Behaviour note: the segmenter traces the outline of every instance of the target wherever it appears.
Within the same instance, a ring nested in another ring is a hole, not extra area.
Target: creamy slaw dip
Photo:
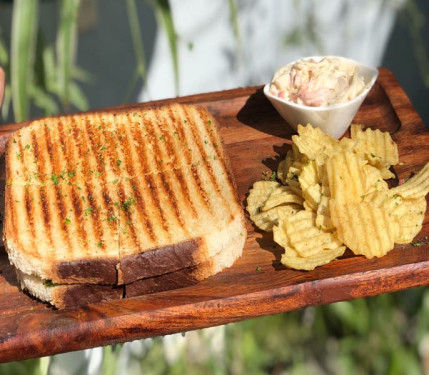
[[[320,60],[310,59],[303,59],[279,69],[275,74],[270,85],[270,93],[282,99],[302,105],[314,107],[330,106],[346,102],[351,100],[363,92],[366,86],[363,77],[358,73],[357,68],[352,62],[334,57],[325,57]]]

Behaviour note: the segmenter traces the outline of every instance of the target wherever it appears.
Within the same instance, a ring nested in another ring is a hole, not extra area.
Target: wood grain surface
[[[273,242],[272,235],[257,230],[247,221],[248,236],[243,255],[231,268],[194,286],[160,293],[64,310],[56,310],[20,291],[4,250],[0,248],[0,361],[5,362],[60,353],[224,324],[259,316],[289,311],[312,305],[318,305],[391,292],[429,284],[429,216],[426,212],[423,228],[413,244],[397,246],[383,258],[369,260],[348,252],[340,259],[310,272],[287,270],[279,261],[283,250]],[[293,132],[264,97],[261,87],[251,87],[129,106],[150,106],[170,102],[196,103],[206,106],[218,120],[226,149],[231,161],[240,198],[243,203],[253,182],[262,178],[264,171],[275,169],[290,147]],[[390,132],[399,146],[401,165],[396,168],[397,178],[394,185],[422,167],[429,159],[429,133],[407,97],[390,71],[381,68],[378,80],[353,121]],[[0,153],[10,133],[26,124],[11,124],[0,127]],[[4,173],[0,190],[4,194]]]

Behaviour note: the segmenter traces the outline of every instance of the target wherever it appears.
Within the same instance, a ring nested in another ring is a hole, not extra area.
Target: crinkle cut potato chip
[[[298,135],[292,136],[292,140],[302,154],[306,155],[308,159],[313,160],[317,157],[320,152],[324,152],[331,153],[338,144],[340,142],[336,139],[324,133],[320,128],[316,127],[315,128],[308,124],[307,126],[298,125],[297,129]]]
[[[262,208],[262,211],[267,211],[277,206],[284,204],[294,204],[303,205],[303,198],[295,194],[293,189],[288,186],[281,186],[274,189],[266,201]]]
[[[342,203],[332,199],[329,203],[332,223],[337,230],[338,238],[350,249],[356,254],[366,256],[367,258],[380,257],[384,255],[394,247],[394,242],[399,232],[399,225],[398,221],[394,219],[392,213],[382,207],[378,207],[366,202],[348,202]]]
[[[392,193],[397,194],[404,198],[417,199],[423,197],[427,195],[429,191],[429,161],[419,172],[410,178],[403,184],[391,189]]]
[[[339,257],[344,254],[346,247],[342,246],[334,249],[325,249],[320,252],[308,257],[301,257],[294,249],[290,247],[286,247],[284,253],[281,258],[281,263],[285,266],[289,268],[300,270],[310,271],[314,269],[319,266],[326,264]]]
[[[359,155],[349,151],[342,151],[337,153],[327,160],[326,165],[331,197],[342,203],[346,201],[359,201],[365,193],[366,177],[364,169],[364,161]]]
[[[425,196],[429,193],[429,163],[402,185],[389,189],[386,179],[395,177],[390,168],[399,162],[398,149],[390,134],[376,129],[363,129],[362,125],[351,125],[351,138],[334,139],[316,127],[298,125],[298,134],[292,137],[293,143],[284,160],[279,163],[277,174],[280,182],[256,182],[247,200],[250,217],[258,228],[273,232],[274,241],[286,250],[280,261],[287,267],[302,270],[310,270],[327,263],[343,254],[347,245],[353,253],[370,258],[383,256],[398,244],[411,243],[422,227],[427,207]]]
[[[351,137],[356,143],[358,149],[363,153],[370,164],[381,168],[384,167],[398,164],[399,160],[398,148],[396,143],[392,139],[390,133],[381,131],[378,129],[373,130],[368,127],[364,132],[361,125],[353,124],[351,126]]]
[[[279,220],[288,216],[296,213],[302,208],[295,205],[281,205],[283,206],[278,206],[271,209],[267,211],[254,214],[250,216],[251,219],[257,227],[263,230],[268,232],[272,231],[274,226],[278,225]]]
[[[422,226],[427,206],[426,198],[424,197],[414,199],[404,199],[398,206],[393,209],[393,215],[397,216],[399,223],[399,234],[395,239],[395,243],[402,244],[411,243],[416,235],[419,233],[422,228]]]
[[[293,191],[290,187],[282,185],[274,181],[257,181],[250,190],[247,200],[247,206],[246,208],[250,215],[251,219],[258,228],[267,231],[271,231],[274,225],[278,224],[279,219],[296,212],[301,209],[303,201],[301,197],[293,193]]]
[[[287,217],[279,223],[279,228],[285,232],[287,237],[289,246],[293,247],[300,256],[305,257],[311,256],[327,249],[334,249],[343,245],[333,233],[324,231],[316,226],[315,221],[317,215],[313,212],[302,210],[295,214]]]
[[[272,181],[258,181],[253,184],[252,190],[251,188],[247,200],[247,209],[250,215],[253,215],[260,212],[263,206],[270,196],[273,191],[281,186],[278,182]]]

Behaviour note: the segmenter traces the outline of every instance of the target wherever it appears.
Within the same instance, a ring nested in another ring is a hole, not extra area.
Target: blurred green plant
[[[210,336],[199,340],[199,349],[195,353],[195,342],[177,346],[180,353],[175,361],[167,361],[166,347],[162,337],[151,339],[150,348],[139,355],[133,353],[131,361],[120,357],[123,344],[104,347],[102,370],[103,375],[121,374],[132,368],[134,374],[195,375],[206,373],[218,375],[251,375],[277,374],[300,375],[308,374],[317,375],[345,374],[350,375],[427,375],[422,364],[425,358],[418,352],[423,340],[429,338],[429,291],[425,286],[404,291],[303,309],[286,313],[267,316],[226,325],[222,348],[214,348]],[[5,375],[35,374],[40,375],[49,374],[49,357],[24,361],[0,364],[0,374]],[[192,335],[188,332],[184,336],[190,340]],[[219,360],[219,349],[222,353]]]
[[[142,37],[142,33],[135,0],[127,0],[126,4],[130,30],[133,47],[136,60],[136,67],[128,84],[123,101],[128,102],[133,91],[139,83],[143,84],[146,82],[147,74],[145,51]],[[170,4],[168,0],[145,0],[147,4],[153,8],[158,25],[165,29],[172,60],[175,83],[175,90],[177,96],[179,93],[179,70],[177,40],[177,36],[171,9]]]
[[[125,96],[124,102],[128,102],[132,92],[140,81],[144,84],[147,77],[146,61],[145,56],[141,29],[136,6],[135,0],[127,0],[127,10],[130,29],[136,61],[136,67],[128,85]],[[180,84],[179,69],[178,39],[171,7],[169,0],[145,0],[153,9],[159,26],[164,29],[167,37],[172,62],[174,77],[175,92],[177,97],[179,94],[179,82]],[[231,25],[237,46],[237,55],[239,59],[242,54],[242,46],[238,20],[237,0],[228,0],[230,15],[230,19]]]
[[[419,68],[424,83],[426,87],[429,87],[429,59],[428,52],[425,46],[425,40],[423,29],[426,23],[426,16],[420,9],[417,3],[413,0],[407,0],[404,11],[400,13],[400,16],[405,25],[408,25],[410,36],[413,42],[412,45],[414,50],[415,58]]]
[[[89,74],[75,66],[77,46],[77,23],[80,0],[60,0],[59,5],[59,21],[56,36],[55,46],[46,43],[39,26],[39,0],[15,0],[12,4],[12,18],[10,48],[10,52],[6,41],[0,37],[0,63],[4,68],[9,79],[6,85],[4,101],[2,109],[2,118],[7,120],[10,108],[12,105],[14,121],[20,122],[30,118],[32,106],[42,109],[44,115],[51,115],[61,111],[66,112],[70,111],[72,105],[79,110],[88,110],[88,100],[75,81],[88,82],[92,79]],[[57,4],[52,1],[53,7]]]
[[[291,312],[247,320],[225,326],[223,348],[213,348],[213,342],[201,333],[196,343],[191,340],[196,337],[189,332],[184,334],[189,341],[178,345],[179,354],[175,361],[167,360],[167,348],[160,337],[152,339],[150,349],[132,358],[133,364],[139,364],[139,374],[158,374],[173,375],[185,373],[191,375],[205,373],[220,375],[245,375],[281,374],[300,375],[309,374],[318,375],[339,374],[358,375],[362,374],[375,375],[416,375],[427,374],[422,367],[423,358],[418,352],[423,340],[429,338],[429,290],[422,287],[400,292],[307,308]],[[121,366],[121,345],[117,345],[113,351],[111,347],[105,347],[103,367],[107,374],[121,374],[124,370]],[[219,349],[223,352],[219,360]],[[196,344],[200,349],[195,352]]]

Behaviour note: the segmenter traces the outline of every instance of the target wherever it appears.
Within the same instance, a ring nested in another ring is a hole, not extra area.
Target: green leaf
[[[92,74],[85,70],[77,66],[73,66],[71,72],[71,78],[87,84],[93,83],[95,82],[95,78]]]
[[[88,101],[86,97],[77,84],[73,82],[69,82],[69,99],[71,104],[75,106],[78,110],[82,111],[86,111],[89,109],[89,105]]]
[[[230,16],[230,18],[233,30],[234,36],[238,45],[241,43],[240,31],[239,30],[238,17],[237,4],[236,0],[229,0]]]
[[[12,95],[11,88],[10,84],[7,84],[5,87],[4,91],[3,102],[1,109],[1,115],[3,120],[5,120],[7,119],[9,115],[9,111],[11,103]]]
[[[43,110],[46,116],[50,116],[59,112],[59,107],[55,100],[48,94],[44,90],[37,86],[31,85],[29,88],[29,94],[33,101],[35,105]]]
[[[127,0],[127,9],[129,24],[137,66],[131,78],[126,91],[125,95],[124,102],[128,102],[132,92],[140,79],[145,83],[147,76],[145,55],[143,41],[141,37],[142,34],[141,31],[136,5],[134,0]]]
[[[77,17],[80,0],[61,0],[60,21],[57,36],[56,45],[58,64],[57,76],[60,99],[63,105],[67,109],[71,100],[71,71],[75,61],[77,42]]]
[[[137,63],[137,70],[139,75],[144,82],[146,78],[146,71],[145,54],[144,50],[143,41],[141,37],[141,31],[138,16],[136,5],[134,0],[127,0],[127,8],[129,23],[132,39],[134,51]]]
[[[44,77],[44,81],[45,87],[49,92],[53,93],[58,94],[57,77],[56,70],[55,53],[54,49],[52,45],[48,45],[43,49],[42,56],[45,76]]]
[[[3,39],[1,37],[0,39],[0,65],[4,67],[6,67],[9,63],[9,56],[8,51],[5,44]]]
[[[151,2],[155,9],[155,13],[158,20],[165,29],[167,36],[168,40],[173,63],[173,67],[175,80],[175,91],[177,96],[179,93],[179,67],[178,58],[177,37],[176,33],[170,5],[168,0],[158,0]]]
[[[39,0],[30,1],[20,0],[16,0],[13,4],[11,40],[11,79],[13,107],[15,120],[19,122],[24,120],[28,117],[30,108],[28,89],[28,85],[32,82],[33,76],[33,67],[36,43],[38,10]]]

